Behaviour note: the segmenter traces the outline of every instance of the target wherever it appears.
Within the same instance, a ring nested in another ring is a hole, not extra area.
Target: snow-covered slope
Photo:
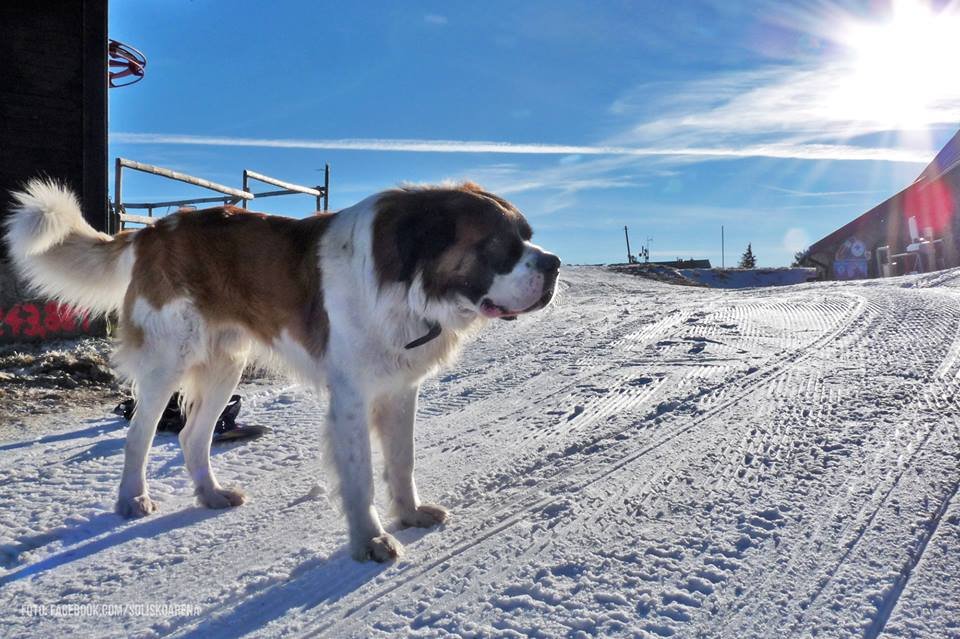
[[[5,637],[170,635],[177,637],[383,636],[932,637],[960,636],[960,431],[957,426],[960,364],[960,271],[899,280],[730,291],[672,286],[593,268],[567,268],[559,301],[539,315],[489,327],[455,367],[424,387],[418,433],[418,475],[423,498],[450,506],[454,518],[442,529],[397,532],[409,554],[395,565],[357,564],[347,556],[342,518],[325,497],[326,475],[317,455],[325,400],[281,383],[248,385],[242,420],[274,426],[274,436],[217,450],[214,463],[222,482],[245,486],[251,502],[226,513],[195,508],[175,438],[159,436],[148,471],[161,513],[129,523],[110,513],[122,457],[122,422],[68,407],[34,440],[0,443],[0,626]]]

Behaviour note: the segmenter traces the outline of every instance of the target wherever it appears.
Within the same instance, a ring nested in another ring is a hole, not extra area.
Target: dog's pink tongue
[[[490,318],[509,317],[515,317],[516,313],[508,311],[507,309],[495,304],[488,299],[484,299],[481,304],[481,313],[485,316]]]

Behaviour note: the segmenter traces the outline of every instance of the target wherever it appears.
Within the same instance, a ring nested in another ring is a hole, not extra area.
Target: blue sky
[[[110,36],[143,50],[149,61],[144,82],[110,91],[110,153],[239,186],[244,167],[307,185],[321,182],[324,162],[332,165],[331,208],[343,208],[378,190],[401,183],[472,179],[514,201],[534,225],[537,241],[573,264],[624,261],[623,226],[629,225],[634,249],[650,236],[653,259],[704,257],[720,264],[720,226],[725,225],[727,266],[752,242],[760,266],[788,265],[793,253],[909,184],[960,123],[960,99],[952,35],[939,41],[930,24],[955,27],[956,4],[919,5],[919,40],[887,27],[904,23],[902,7],[880,2],[612,2],[475,2],[369,3],[115,0],[110,7]],[[193,189],[152,177],[125,173],[125,200],[144,201],[196,194]],[[251,208],[300,216],[313,210],[310,197],[264,199]],[[922,74],[910,57],[923,53]]]

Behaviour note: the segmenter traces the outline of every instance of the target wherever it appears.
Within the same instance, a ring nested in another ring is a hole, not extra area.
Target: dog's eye
[[[503,243],[499,237],[493,237],[486,240],[481,247],[481,252],[483,256],[489,260],[495,259],[504,253],[504,247]]]
[[[484,245],[481,252],[486,263],[495,271],[501,273],[509,272],[522,256],[523,248],[523,243],[518,239],[507,239],[500,236],[496,236],[489,239]]]
[[[521,259],[523,252],[523,243],[520,241],[514,241],[510,243],[507,255],[507,260],[511,266],[516,264]]]
[[[495,269],[507,258],[505,243],[498,237],[492,237],[483,244],[481,250],[481,254],[485,262]]]

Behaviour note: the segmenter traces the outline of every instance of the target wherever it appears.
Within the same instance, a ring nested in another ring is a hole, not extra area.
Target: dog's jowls
[[[120,319],[115,365],[134,388],[138,403],[127,437],[116,511],[129,517],[153,513],[145,473],[147,457],[159,417],[173,391],[182,390],[189,418],[179,437],[199,502],[213,509],[243,504],[243,492],[219,484],[210,465],[210,441],[215,422],[251,358],[271,361],[310,385],[330,389],[325,440],[349,527],[352,556],[386,561],[402,552],[399,543],[385,531],[375,508],[369,433],[379,436],[394,512],[404,525],[426,527],[446,520],[447,510],[420,501],[414,479],[413,430],[419,385],[425,377],[454,356],[461,341],[490,318],[508,319],[545,307],[553,296],[560,260],[531,243],[532,229],[514,205],[469,183],[455,187],[413,187],[382,192],[336,214],[320,214],[301,220],[250,213],[231,207],[170,215],[149,228],[109,236],[95,231],[85,222],[74,194],[53,181],[33,180],[18,194],[5,224],[10,256],[20,273],[42,293],[99,313],[118,311]]]

